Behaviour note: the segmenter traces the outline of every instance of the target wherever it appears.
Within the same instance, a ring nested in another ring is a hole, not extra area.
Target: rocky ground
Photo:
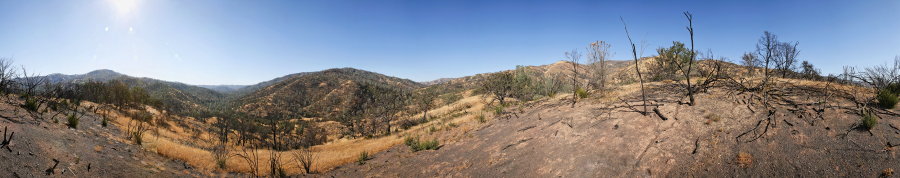
[[[894,110],[878,110],[879,124],[870,131],[859,129],[860,117],[849,96],[830,96],[826,105],[820,105],[821,96],[798,89],[784,89],[772,96],[770,108],[753,99],[755,94],[720,90],[713,90],[697,95],[697,106],[688,106],[677,90],[656,86],[648,96],[667,120],[652,112],[646,116],[640,114],[641,107],[628,107],[640,103],[640,95],[633,93],[609,99],[597,99],[581,102],[574,108],[563,100],[549,101],[527,104],[519,108],[510,108],[505,116],[489,121],[457,141],[444,144],[437,150],[413,152],[404,145],[398,145],[388,151],[377,154],[364,164],[348,164],[329,172],[315,175],[325,177],[874,177],[887,175],[900,167],[900,161],[896,156],[896,146],[900,144],[900,121]]]

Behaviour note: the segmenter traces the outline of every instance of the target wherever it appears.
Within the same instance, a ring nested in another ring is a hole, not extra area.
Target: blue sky
[[[604,40],[611,44],[615,59],[631,59],[619,17],[625,18],[636,41],[643,44],[644,56],[655,55],[655,48],[688,39],[682,11],[691,11],[695,17],[696,48],[703,51],[712,50],[716,55],[735,60],[744,52],[753,50],[756,41],[764,30],[772,31],[784,41],[799,41],[800,59],[810,61],[825,72],[838,73],[843,65],[868,66],[887,63],[900,53],[900,0],[855,1],[769,1],[538,1],[522,0],[500,1],[392,1],[345,1],[341,0],[311,1],[291,0],[287,1],[139,0],[0,0],[0,57],[10,57],[30,70],[44,74],[54,73],[77,74],[99,69],[110,69],[130,75],[196,84],[253,84],[288,74],[340,67],[353,67],[417,81],[425,81],[446,77],[458,77],[513,68],[517,65],[543,65],[562,59],[565,51],[585,48],[591,41]]]

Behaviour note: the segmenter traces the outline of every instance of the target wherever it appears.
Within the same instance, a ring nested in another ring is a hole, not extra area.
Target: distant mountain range
[[[353,108],[357,110],[364,110],[371,106],[359,106],[360,98],[366,97],[366,93],[360,90],[366,87],[378,87],[410,91],[426,87],[438,87],[455,91],[462,91],[476,87],[481,79],[480,75],[455,78],[444,78],[428,82],[418,82],[353,68],[338,68],[319,71],[290,74],[253,85],[192,85],[143,77],[133,77],[110,70],[104,69],[76,75],[52,74],[45,77],[52,82],[75,82],[120,80],[131,86],[144,88],[154,97],[161,99],[170,111],[185,115],[201,117],[213,116],[212,111],[219,109],[233,110],[250,114],[262,116],[274,114],[307,117],[317,117],[329,120],[334,120]],[[571,75],[571,62],[561,61],[552,64],[536,66],[525,66],[532,74],[547,77]],[[628,66],[628,61],[610,61],[608,65],[613,72],[607,75],[616,76],[625,72],[616,70]],[[582,71],[587,66],[579,65]]]
[[[209,89],[222,93],[230,93],[238,91],[250,85],[196,85],[196,86],[205,88]]]
[[[211,108],[220,107],[233,107],[239,111],[264,115],[273,114],[282,114],[297,115],[298,110],[293,107],[298,107],[304,116],[333,117],[340,111],[345,111],[359,96],[357,91],[364,85],[375,85],[382,87],[411,90],[426,86],[410,80],[387,76],[382,74],[351,68],[340,68],[313,72],[306,72],[287,75],[253,85],[192,85],[143,77],[133,77],[106,69],[97,70],[84,74],[69,75],[61,74],[53,74],[45,76],[48,81],[56,83],[63,82],[75,82],[98,81],[105,82],[113,80],[120,80],[133,87],[141,87],[148,91],[152,96],[160,99],[165,103],[169,110],[182,114],[201,117],[210,116]]]

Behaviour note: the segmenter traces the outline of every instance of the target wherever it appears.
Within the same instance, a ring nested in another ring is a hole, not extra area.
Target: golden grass
[[[430,116],[449,116],[461,112],[468,113],[451,118],[443,118],[415,126],[407,130],[403,130],[393,135],[369,139],[362,138],[350,139],[339,139],[309,148],[316,156],[316,161],[313,170],[319,172],[327,171],[344,164],[355,162],[360,152],[366,152],[373,154],[386,150],[403,142],[403,136],[426,134],[429,127],[452,123],[458,124],[467,123],[476,123],[475,114],[481,112],[485,107],[480,96],[469,96],[451,104],[442,106],[429,111]],[[189,142],[194,145],[205,147],[214,146],[211,140],[215,137],[204,128],[185,128],[177,124],[170,123],[168,129],[156,128],[143,136],[144,143],[142,147],[167,157],[184,161],[195,167],[210,171],[217,170],[213,156],[210,151],[182,143]],[[232,146],[228,148],[230,157],[226,160],[226,169],[221,171],[250,173],[250,167],[244,158],[232,155],[243,153],[239,147]],[[278,152],[280,163],[289,175],[301,174],[303,170],[299,166],[291,154],[294,150]],[[133,120],[125,114],[110,110],[109,118],[112,124],[122,130],[127,130],[127,124]],[[269,174],[269,160],[271,156],[271,150],[256,150],[259,154],[259,165],[260,175]],[[186,123],[190,126],[207,126],[209,123],[203,123],[193,118],[172,116],[167,123],[176,119]],[[155,110],[148,109],[158,118],[161,113]],[[462,130],[471,130],[471,126],[463,126]],[[412,115],[407,118],[420,117],[417,115]],[[128,141],[124,139],[117,139],[121,141]]]

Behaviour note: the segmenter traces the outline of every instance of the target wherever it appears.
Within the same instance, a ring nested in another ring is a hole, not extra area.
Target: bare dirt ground
[[[9,147],[11,151],[4,148],[0,152],[0,177],[195,177],[203,175],[183,162],[163,157],[153,152],[148,151],[121,139],[122,131],[111,124],[107,127],[101,127],[101,120],[96,115],[88,114],[81,119],[77,129],[68,128],[66,119],[61,116],[57,116],[58,122],[54,123],[48,114],[37,117],[33,117],[23,109],[4,102],[0,106],[0,130],[7,126],[9,134],[15,132]],[[54,159],[60,162],[55,168],[51,169],[55,163]]]
[[[664,120],[654,113],[644,116],[639,113],[640,107],[630,108],[623,101],[635,105],[640,104],[640,94],[632,91],[622,95],[589,100],[580,103],[574,108],[564,100],[544,101],[507,109],[509,113],[483,124],[476,129],[462,134],[458,141],[446,142],[437,150],[413,152],[405,145],[398,145],[384,152],[373,155],[372,159],[361,165],[355,163],[347,164],[329,172],[315,175],[325,177],[871,177],[884,176],[883,171],[900,169],[896,155],[897,146],[900,142],[900,121],[894,110],[880,110],[877,115],[882,118],[872,131],[858,129],[860,118],[849,96],[828,97],[826,105],[821,105],[822,96],[806,92],[800,87],[785,89],[772,98],[773,106],[767,108],[754,101],[754,93],[742,93],[714,89],[697,95],[697,106],[679,104],[684,100],[677,90],[658,84],[649,88],[648,96],[668,120]]]

